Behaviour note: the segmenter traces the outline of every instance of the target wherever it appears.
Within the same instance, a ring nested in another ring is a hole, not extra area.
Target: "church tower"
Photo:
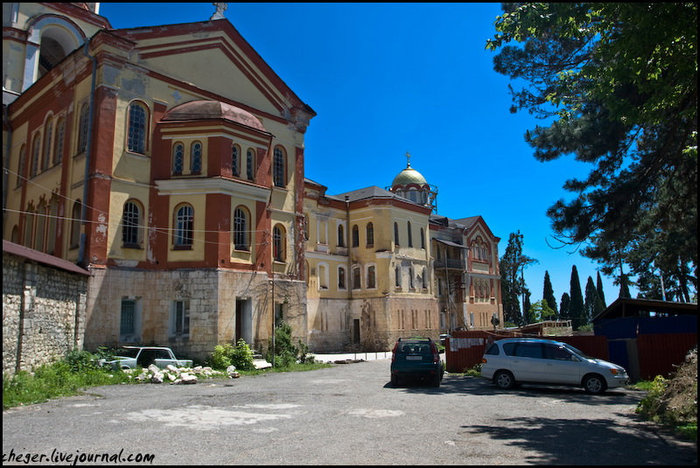
[[[423,206],[430,206],[433,212],[437,212],[437,187],[428,183],[422,174],[411,167],[410,160],[411,156],[407,151],[406,155],[407,161],[407,166],[394,179],[391,186],[386,189],[401,197]]]

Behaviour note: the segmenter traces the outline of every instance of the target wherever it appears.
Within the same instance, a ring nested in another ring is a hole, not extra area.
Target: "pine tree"
[[[596,287],[599,299],[604,310],[607,306],[603,289],[603,285],[601,277],[600,272],[597,272],[597,276]]]
[[[619,294],[619,298],[629,298],[631,297],[629,289],[629,280],[627,276],[627,275],[622,274],[618,283],[619,283],[620,287]]]
[[[574,330],[577,330],[586,323],[583,294],[582,294],[578,272],[575,264],[572,268],[570,283],[570,296],[571,300],[569,312],[572,322],[572,326]]]
[[[554,319],[558,314],[557,305],[552,286],[550,278],[548,271],[545,271],[543,291],[543,300],[545,300],[549,308],[554,311]]]
[[[571,320],[570,311],[570,303],[571,303],[569,294],[565,292],[562,295],[560,303],[559,318],[561,320]]]

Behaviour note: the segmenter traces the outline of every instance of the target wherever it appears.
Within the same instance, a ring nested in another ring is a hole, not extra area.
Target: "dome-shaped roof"
[[[223,119],[238,123],[261,131],[266,131],[259,119],[249,112],[235,106],[220,101],[200,100],[194,100],[178,105],[167,112],[162,119],[164,121],[178,121],[208,119]]]
[[[421,173],[410,167],[410,163],[406,168],[399,173],[394,179],[392,183],[392,187],[400,186],[404,186],[410,184],[423,185],[428,183]]]

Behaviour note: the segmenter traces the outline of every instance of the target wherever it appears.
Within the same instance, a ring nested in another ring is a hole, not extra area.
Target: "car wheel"
[[[391,376],[391,385],[395,387],[398,387],[399,385],[399,380],[397,375],[393,374]]]
[[[602,393],[606,390],[606,386],[605,382],[601,376],[595,375],[590,375],[584,378],[583,385],[584,389],[589,393],[594,394],[598,394]]]
[[[436,375],[433,380],[433,386],[436,387],[440,387],[441,382],[441,378],[440,374],[436,374]]]
[[[494,381],[499,388],[504,389],[512,389],[515,385],[515,380],[512,374],[508,371],[498,371],[494,377]]]

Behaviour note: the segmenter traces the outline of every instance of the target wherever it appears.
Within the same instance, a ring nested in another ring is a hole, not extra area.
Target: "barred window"
[[[255,153],[253,149],[248,149],[246,157],[246,174],[248,180],[254,180],[255,172]]]
[[[47,170],[50,166],[51,160],[51,140],[53,133],[53,118],[49,117],[46,122],[44,129],[44,145],[43,147],[44,151],[41,169],[43,171]]]
[[[174,146],[173,151],[173,168],[172,166],[173,175],[181,175],[183,170],[184,160],[184,144],[179,143]]]
[[[63,158],[64,141],[65,131],[65,118],[60,118],[57,123],[56,126],[55,145],[53,157],[53,164],[56,165],[62,162]]]
[[[78,132],[78,144],[77,153],[79,154],[85,152],[87,147],[88,132],[89,108],[88,104],[84,103],[81,107],[79,115]]]
[[[232,175],[236,177],[240,176],[240,148],[235,143],[232,147],[231,159]]]

